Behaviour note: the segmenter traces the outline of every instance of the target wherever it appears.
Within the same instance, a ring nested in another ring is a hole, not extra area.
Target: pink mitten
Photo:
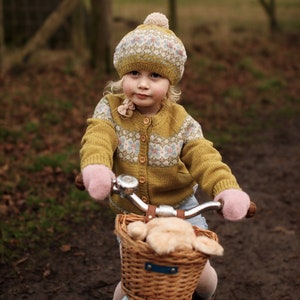
[[[236,189],[227,189],[218,194],[214,199],[214,201],[218,201],[222,199],[224,204],[223,207],[222,212],[225,219],[232,221],[236,221],[240,220],[245,217],[250,206],[250,199],[248,195],[244,192],[240,190]]]
[[[114,173],[108,168],[104,165],[94,164],[96,165],[89,165],[85,167],[82,171],[83,182],[86,189],[91,197],[96,200],[104,200],[110,193],[112,185],[112,181],[115,177]]]

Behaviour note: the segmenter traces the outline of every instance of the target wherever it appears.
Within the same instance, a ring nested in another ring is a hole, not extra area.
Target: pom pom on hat
[[[143,24],[148,25],[155,25],[169,29],[169,22],[167,18],[164,14],[156,12],[154,12],[147,16]]]
[[[113,63],[120,77],[134,70],[145,70],[157,73],[164,77],[169,79],[170,83],[174,85],[180,81],[184,71],[184,65],[187,57],[184,45],[174,32],[169,29],[169,23],[167,18],[164,14],[155,12],[147,16],[143,24],[127,34],[123,38],[117,46],[115,50]]]

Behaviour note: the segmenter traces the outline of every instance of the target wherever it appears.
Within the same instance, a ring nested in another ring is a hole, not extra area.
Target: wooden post
[[[90,43],[91,47],[91,63],[92,67],[97,68],[100,72],[103,71],[108,74],[111,72],[111,43],[112,21],[112,9],[110,0],[92,0],[91,13],[91,25],[90,27],[91,39]]]

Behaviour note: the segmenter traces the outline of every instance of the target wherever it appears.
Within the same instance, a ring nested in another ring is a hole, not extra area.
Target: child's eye
[[[134,76],[140,75],[139,74],[139,72],[134,70],[135,71],[130,71],[132,72],[128,73]]]
[[[151,77],[156,78],[161,78],[161,75],[157,73],[151,73]]]

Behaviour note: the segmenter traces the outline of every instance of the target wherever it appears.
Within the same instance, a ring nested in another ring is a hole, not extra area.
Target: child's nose
[[[141,77],[138,83],[138,87],[142,89],[146,89],[150,87],[149,86],[147,78],[143,77]]]

